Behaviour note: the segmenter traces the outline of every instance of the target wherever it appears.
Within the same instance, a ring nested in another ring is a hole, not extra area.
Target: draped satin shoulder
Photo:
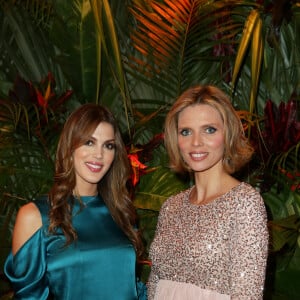
[[[47,285],[46,278],[44,275],[46,272],[46,250],[43,244],[44,239],[42,231],[40,228],[22,247],[14,256],[10,252],[5,264],[5,272],[9,280],[12,282],[14,290],[18,292],[15,297],[17,299],[47,299],[49,292]],[[34,291],[34,296],[31,292]],[[30,252],[32,255],[29,256]]]
[[[137,288],[135,269],[136,265],[136,258],[134,248],[128,239],[113,220],[103,200],[98,197],[82,197],[83,207],[77,202],[73,208],[73,225],[78,235],[77,241],[66,247],[63,233],[58,231],[56,235],[48,234],[48,211],[47,198],[42,198],[34,202],[39,209],[43,220],[43,225],[19,250],[14,256],[10,253],[5,263],[5,273],[11,282],[15,292],[15,299],[37,299],[42,300],[50,297],[63,300],[92,299],[128,300],[139,299],[146,299],[146,295],[142,296],[142,289]]]

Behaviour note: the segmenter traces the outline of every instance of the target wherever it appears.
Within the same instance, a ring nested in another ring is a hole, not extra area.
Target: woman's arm
[[[245,191],[244,199],[238,199],[240,200],[236,208],[236,222],[233,231],[231,250],[231,257],[232,261],[231,270],[231,299],[254,299],[258,300],[263,298],[263,290],[265,278],[266,266],[268,251],[268,235],[266,211],[263,200],[259,194],[254,189]]]
[[[149,300],[153,300],[154,299],[157,283],[158,285],[159,278],[156,265],[152,263],[151,268],[151,272],[150,272],[147,284],[147,288],[148,298]],[[153,258],[152,255],[157,255],[157,253],[153,254],[154,250],[153,248],[155,243],[155,239],[159,236],[160,236],[160,232],[162,228],[164,221],[165,216],[164,215],[164,211],[165,210],[161,209],[158,217],[158,221],[156,227],[154,238],[150,246],[150,252],[149,250],[150,260],[154,259]]]
[[[33,203],[29,203],[20,208],[16,220],[13,235],[12,250],[5,262],[4,269],[6,275],[12,285],[14,292],[14,299],[37,299],[44,300],[48,299],[49,289],[47,279],[45,275],[47,270],[46,251],[46,247],[44,243],[44,232],[42,229],[42,217],[38,208]]]
[[[28,203],[20,208],[17,215],[13,233],[12,244],[12,252],[14,256],[16,253],[27,240],[42,226],[42,219],[39,211],[37,207],[32,203]]]

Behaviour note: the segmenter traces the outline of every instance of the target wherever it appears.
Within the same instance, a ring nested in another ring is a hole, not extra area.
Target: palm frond
[[[109,70],[114,78],[114,82],[119,90],[123,103],[124,113],[126,120],[128,134],[131,138],[131,128],[133,112],[126,76],[124,71],[123,62],[118,35],[115,24],[110,5],[107,0],[99,1],[90,0],[91,4],[94,15],[95,20],[97,29],[97,35],[102,46],[109,66]],[[112,52],[112,55],[109,53]]]
[[[24,0],[3,0],[5,1],[0,1],[0,4],[3,8],[9,6],[16,6],[21,7],[27,11],[34,19],[36,24],[40,26],[45,28],[49,25],[49,21],[51,17],[52,11],[52,1],[30,0],[22,1]]]
[[[271,99],[274,103],[278,104],[282,101],[287,102],[294,92],[298,93],[298,84],[300,76],[299,60],[300,50],[297,44],[299,37],[296,33],[299,28],[299,13],[295,6],[294,17],[288,22],[282,22],[276,39],[272,36],[270,32],[272,28],[272,18],[267,14],[263,12],[263,7],[258,6],[250,12],[245,23],[243,32],[240,37],[239,46],[235,62],[232,80],[232,87],[236,93],[233,97],[238,101],[248,99],[248,109],[253,112],[262,113],[267,100]]]
[[[267,91],[267,97],[273,101],[277,106],[282,101],[286,102],[290,99],[291,95],[295,92],[299,94],[300,68],[299,68],[300,54],[300,50],[298,45],[300,43],[299,34],[295,33],[300,31],[300,19],[296,17],[291,20],[291,23],[283,23],[281,27],[279,40],[271,45],[267,43],[265,48],[263,69],[261,81]]]
[[[31,17],[27,11],[23,8],[18,6],[6,7],[0,13],[1,17],[0,24],[1,29],[0,44],[0,50],[3,55],[3,68],[6,68],[5,75],[12,83],[18,75],[22,76],[25,80],[39,81],[51,71],[57,79],[57,88],[63,90],[65,86],[65,82],[60,69],[53,59],[54,55],[54,46],[48,41],[47,36],[44,31],[33,22]]]
[[[170,98],[174,98],[189,86],[200,82],[219,83],[231,74],[230,67],[220,69],[220,65],[224,66],[232,60],[231,56],[234,52],[235,36],[240,32],[240,18],[233,17],[235,8],[231,2],[217,1],[177,1],[151,1],[143,6],[139,1],[135,1],[131,11],[137,23],[136,29],[133,31],[132,38],[135,47],[140,54],[135,56],[129,64],[130,68],[139,74],[147,83],[155,86]]]

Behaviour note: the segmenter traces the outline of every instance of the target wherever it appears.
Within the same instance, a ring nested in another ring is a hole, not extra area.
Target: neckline
[[[187,194],[186,201],[189,206],[196,207],[203,207],[208,206],[217,202],[233,192],[237,189],[241,187],[241,186],[245,183],[241,181],[241,182],[237,184],[237,185],[233,187],[223,194],[218,196],[212,200],[208,202],[206,202],[202,204],[201,203],[197,204],[190,202],[189,198],[190,198],[191,191],[195,188],[195,185],[190,188]]]
[[[100,200],[100,196],[97,194],[98,195],[90,196],[80,196],[79,201],[80,201],[85,205],[89,205],[90,203],[97,202]]]

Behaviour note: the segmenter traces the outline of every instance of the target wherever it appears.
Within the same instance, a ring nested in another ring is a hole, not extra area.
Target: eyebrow
[[[111,142],[115,142],[115,138],[111,138],[111,139],[104,140],[104,143]],[[90,138],[94,140],[97,141],[97,138],[93,137]]]
[[[219,123],[204,123],[206,124],[202,124],[200,127],[214,126],[218,126],[222,125],[222,123],[218,124]],[[192,128],[193,126],[188,125],[185,125],[181,126],[179,128],[179,126],[176,128],[181,129]]]
[[[88,135],[86,138],[86,140],[90,139],[96,141],[97,141],[97,138],[91,135]],[[115,142],[115,138],[113,138],[105,140],[105,142]]]

